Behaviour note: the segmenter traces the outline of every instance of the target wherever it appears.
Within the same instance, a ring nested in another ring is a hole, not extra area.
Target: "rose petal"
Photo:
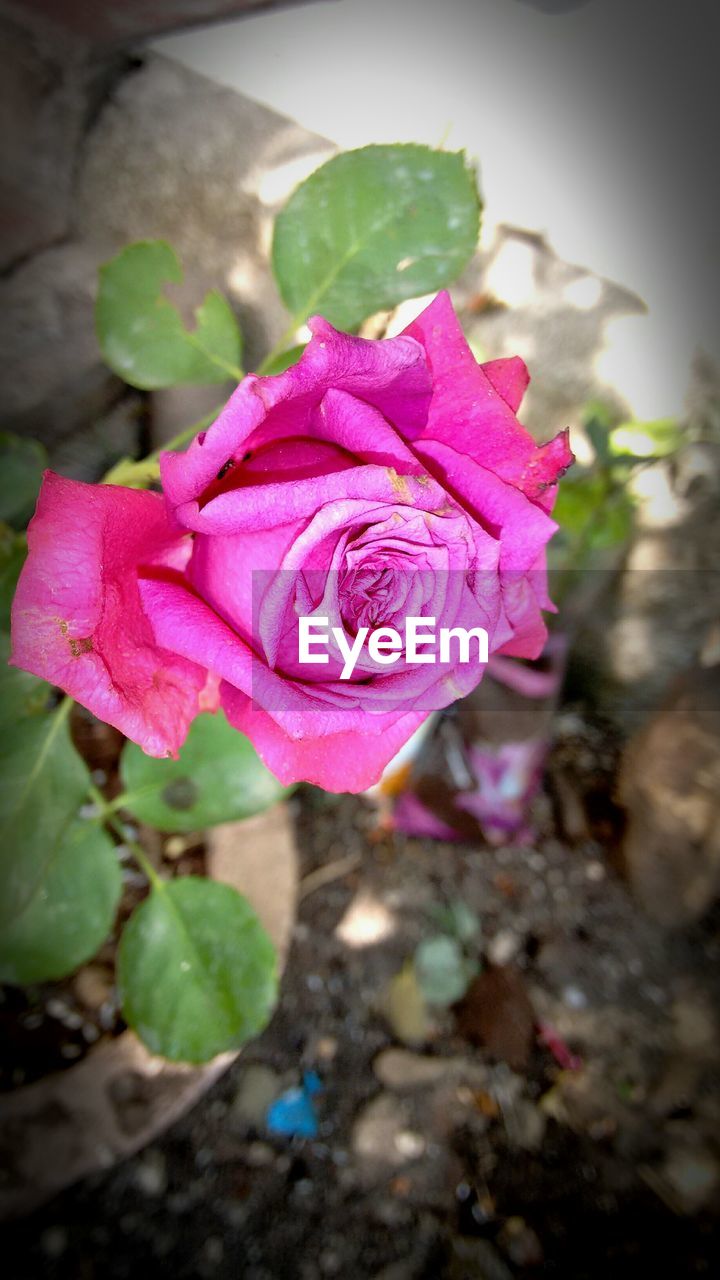
[[[138,589],[138,565],[154,560],[161,564],[181,563],[186,555],[169,525],[161,496],[114,486],[87,485],[46,472],[36,511],[28,530],[29,555],[18,585],[12,613],[12,663],[57,685],[100,718],[115,726],[152,756],[176,754],[199,707],[199,696],[206,683],[208,670],[157,645],[141,604]]]
[[[184,454],[165,453],[161,458],[162,485],[171,509],[198,499],[231,460],[239,461],[250,446],[261,447],[274,440],[303,436],[315,410],[329,389],[348,392],[378,409],[389,421],[397,421],[399,415],[411,431],[424,421],[430,396],[430,384],[424,352],[417,342],[405,336],[378,342],[341,334],[319,316],[309,321],[313,336],[299,362],[280,375],[269,377],[247,376],[238,387],[213,425],[205,432],[199,434]]]
[[[527,367],[520,357],[515,356],[486,362],[481,365],[482,370],[500,396],[504,399],[515,414],[519,407],[530,379]]]
[[[379,780],[385,767],[426,718],[426,713],[412,713],[401,716],[380,735],[345,732],[293,740],[289,738],[268,714],[247,696],[227,684],[221,686],[222,704],[229,721],[249,738],[262,760],[285,786],[304,780],[332,792],[361,792]]]
[[[573,461],[565,432],[546,445],[538,447],[532,437],[518,421],[511,405],[517,394],[521,379],[516,367],[511,378],[498,372],[496,361],[492,364],[489,373],[477,363],[468,345],[447,293],[443,291],[404,332],[422,344],[429,359],[433,389],[426,427],[408,437],[416,443],[434,440],[456,447],[460,436],[466,453],[484,467],[544,505],[550,507],[555,494],[544,493]],[[498,391],[498,379],[503,389]]]

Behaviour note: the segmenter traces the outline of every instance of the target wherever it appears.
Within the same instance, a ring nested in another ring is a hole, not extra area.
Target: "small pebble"
[[[569,1008],[577,1010],[586,1008],[588,1003],[587,997],[582,989],[574,985],[567,985],[562,992],[562,998],[565,1005]]]
[[[223,1260],[224,1254],[224,1247],[222,1239],[217,1236],[211,1236],[205,1239],[203,1247],[203,1252],[205,1260],[209,1263],[215,1265],[219,1264]]]
[[[67,1231],[60,1225],[48,1227],[42,1234],[40,1240],[40,1245],[43,1252],[48,1258],[55,1259],[61,1257],[67,1248],[68,1240]]]
[[[60,1021],[66,1016],[69,1011],[69,1007],[60,999],[53,997],[47,1001],[46,1009],[49,1016]]]
[[[487,947],[488,957],[493,964],[500,966],[508,964],[516,955],[520,946],[520,940],[514,932],[508,929],[502,929],[491,940]]]
[[[424,1153],[426,1144],[424,1138],[419,1134],[409,1130],[401,1130],[395,1135],[394,1142],[395,1147],[399,1154],[405,1158],[410,1159],[417,1159]]]
[[[144,1154],[143,1159],[135,1166],[135,1182],[139,1189],[147,1196],[161,1196],[167,1188],[166,1160],[162,1152],[156,1149],[150,1148]]]

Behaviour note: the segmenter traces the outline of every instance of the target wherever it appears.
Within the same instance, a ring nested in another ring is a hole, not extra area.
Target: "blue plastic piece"
[[[313,1096],[322,1092],[322,1083],[315,1072],[307,1072],[303,1077],[302,1086],[291,1087],[282,1094],[270,1105],[266,1114],[266,1124],[268,1131],[272,1134],[291,1137],[314,1138],[318,1133],[318,1121],[312,1100]]]

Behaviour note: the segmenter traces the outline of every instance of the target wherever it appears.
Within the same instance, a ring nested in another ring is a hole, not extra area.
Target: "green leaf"
[[[222,295],[214,290],[207,293],[201,306],[196,309],[197,326],[192,332],[186,329],[179,313],[161,291],[165,283],[179,283],[183,280],[180,263],[172,247],[163,240],[137,242],[124,249],[100,270],[100,283],[95,315],[98,337],[104,358],[111,368],[128,383],[145,390],[183,383],[206,384],[241,378],[241,336],[233,311]]]
[[[7,524],[0,524],[0,628],[9,629],[11,606],[18,579],[27,555],[27,541],[24,533],[15,533]]]
[[[609,438],[612,425],[612,419],[608,410],[600,404],[592,404],[588,409],[584,424],[585,430],[592,446],[597,460],[602,465],[606,464],[609,458]]]
[[[663,419],[650,422],[630,422],[619,425],[610,433],[609,444],[611,453],[616,456],[628,455],[639,460],[664,457],[674,453],[683,443],[683,431],[675,419]]]
[[[608,486],[605,477],[596,472],[578,471],[565,477],[559,489],[553,512],[553,517],[565,533],[576,535],[581,534],[589,524],[605,506],[608,498]]]
[[[10,638],[6,633],[0,632],[0,755],[12,747],[12,735],[28,718],[41,717],[44,722],[50,709],[51,686],[29,673],[7,665],[10,652]]]
[[[414,963],[419,985],[428,1003],[444,1006],[452,1005],[463,996],[471,978],[477,973],[477,965],[466,959],[457,940],[446,935],[438,935],[422,941],[415,951]]]
[[[159,884],[133,914],[121,938],[118,959],[118,979],[123,1015],[151,1051],[174,1061],[203,1062],[224,1051],[236,1048],[263,1028],[272,1012],[277,992],[277,968],[274,947],[247,900],[229,885],[194,877],[183,877]]]
[[[9,522],[19,527],[24,525],[32,514],[41,482],[43,471],[48,463],[45,450],[37,441],[12,435],[8,433],[0,433],[0,520]]]
[[[67,700],[50,713],[47,709],[48,686],[26,673],[7,667],[5,658],[0,663],[0,925],[13,920],[27,905],[42,883],[59,844],[87,793],[88,771],[71,743],[67,723],[71,703]],[[7,638],[3,636],[2,647],[7,651]]]
[[[113,843],[95,822],[74,821],[55,844],[30,895],[12,921],[0,934],[0,982],[26,984],[62,978],[95,954],[110,932],[122,889],[121,875]]]
[[[193,723],[177,760],[153,759],[147,756],[134,744],[128,743],[124,749],[121,762],[121,777],[128,796],[126,807],[140,820],[162,831],[186,832],[249,816],[267,808],[287,792],[260,760],[248,739],[229,724],[222,712],[199,715]]]
[[[292,314],[294,327],[316,312],[340,328],[353,330],[368,316],[413,297],[442,288],[457,277],[475,250],[479,226],[479,201],[475,178],[461,153],[452,154],[413,144],[370,146],[332,158],[297,188],[276,220],[272,256],[273,268],[282,298]]]
[[[437,925],[446,933],[455,938],[462,944],[469,944],[478,938],[480,931],[480,921],[478,917],[467,905],[462,899],[455,899],[448,905],[437,908],[434,913]]]

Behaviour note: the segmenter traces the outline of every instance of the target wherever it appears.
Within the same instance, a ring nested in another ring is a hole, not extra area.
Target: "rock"
[[[94,330],[93,312],[98,267],[108,254],[100,247],[74,242],[43,252],[21,267],[0,284],[0,376],[3,387],[4,424],[7,429],[34,436],[48,444],[64,439],[79,427],[85,428],[106,411],[123,387],[103,363]]]
[[[548,1117],[537,1105],[526,1099],[519,1099],[511,1106],[502,1112],[509,1144],[513,1147],[529,1151],[540,1150],[544,1139]]]
[[[238,1086],[232,1104],[231,1114],[233,1119],[245,1125],[259,1129],[264,1126],[265,1119],[268,1108],[281,1092],[282,1084],[276,1072],[262,1064],[250,1064],[240,1069]]]
[[[404,1135],[410,1131],[410,1114],[404,1104],[394,1096],[387,1093],[382,1093],[367,1103],[354,1122],[352,1134],[352,1147],[358,1159],[383,1166],[400,1167],[417,1158],[422,1152],[405,1143]]]
[[[702,993],[689,991],[682,994],[674,1001],[671,1009],[674,1037],[678,1047],[684,1055],[711,1061],[718,1057],[718,1033],[717,1019],[709,1001]]]
[[[143,412],[142,398],[138,393],[128,392],[105,413],[93,421],[91,427],[76,431],[68,438],[49,447],[49,461],[52,468],[61,474],[89,482],[97,481],[121,458],[135,456],[140,452],[140,437]]]
[[[421,1044],[428,1039],[432,1029],[432,1024],[424,997],[420,987],[412,964],[407,964],[391,981],[381,995],[380,1006],[396,1037],[404,1043],[412,1046]]]
[[[111,997],[113,990],[113,983],[112,972],[109,968],[93,963],[89,963],[78,971],[73,980],[73,985],[76,996],[88,1009],[94,1010],[98,1009]]]
[[[540,1266],[544,1258],[542,1246],[535,1232],[525,1221],[522,1217],[510,1217],[503,1226],[498,1238],[498,1242],[509,1260],[517,1267],[524,1268]]]
[[[703,915],[720,890],[720,665],[705,669],[696,667],[678,680],[664,703],[648,723],[628,744],[621,763],[618,785],[618,797],[628,814],[622,850],[629,881],[640,903],[649,914],[667,927],[679,927]]]
[[[204,418],[227,400],[234,389],[234,384],[229,382],[207,386],[194,386],[184,385],[156,390],[149,395],[149,421],[153,447],[159,448],[188,427]]]
[[[65,36],[54,27],[25,21],[20,4],[11,16],[4,4],[5,15],[0,20],[0,39],[3,48],[2,109],[2,176],[0,180],[0,217],[1,221],[0,266],[2,270],[61,239],[69,229],[76,154],[87,113],[94,96],[94,82],[98,67],[87,59],[86,51],[71,37]]]
[[[486,949],[488,958],[493,965],[500,966],[506,965],[514,959],[520,949],[521,939],[511,929],[501,929],[489,942]]]
[[[697,1212],[708,1202],[717,1188],[720,1180],[720,1167],[714,1155],[704,1147],[679,1145],[668,1153],[663,1169],[663,1175],[672,1190],[678,1198],[683,1211],[687,1213]]]
[[[58,1259],[65,1253],[68,1243],[68,1234],[65,1228],[59,1225],[53,1225],[43,1231],[40,1240],[40,1246],[43,1252],[48,1259]]]
[[[148,1148],[135,1166],[134,1175],[136,1185],[145,1195],[155,1197],[163,1195],[166,1189],[167,1183],[166,1162],[164,1154],[157,1148]]]
[[[54,33],[60,30],[70,33],[95,48],[114,47],[118,45],[132,46],[149,37],[221,19],[251,14],[255,10],[297,3],[302,0],[155,0],[149,4],[144,0],[103,0],[103,4],[89,5],[82,0],[67,0],[61,7],[52,0],[34,0],[30,5],[24,0],[5,0],[6,8],[20,16],[28,9],[52,19]]]
[[[121,81],[86,140],[80,177],[76,230],[86,238],[107,242],[117,249],[133,238],[168,238],[179,254],[187,276],[181,297],[199,302],[207,288],[218,287],[236,304],[245,340],[245,367],[251,370],[288,325],[268,264],[273,215],[295,184],[333,150],[331,144],[279,115],[160,56],[150,55],[139,70]]]
[[[427,1088],[458,1079],[478,1087],[487,1081],[487,1069],[484,1064],[457,1057],[448,1058],[417,1054],[401,1049],[392,1048],[382,1051],[373,1062],[374,1073],[384,1086],[400,1091]]]

